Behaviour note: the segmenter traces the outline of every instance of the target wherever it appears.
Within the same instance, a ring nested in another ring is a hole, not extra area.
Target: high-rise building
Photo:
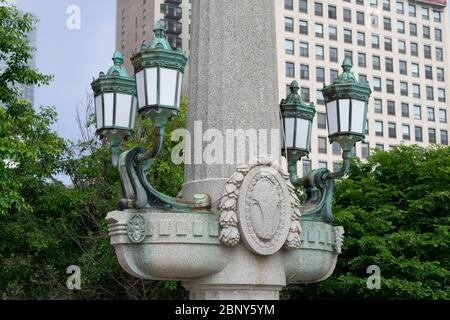
[[[341,150],[337,144],[327,145],[328,132],[324,102],[320,91],[325,83],[329,85],[341,71],[341,64],[346,56],[353,60],[353,70],[362,82],[368,80],[374,92],[369,103],[368,124],[366,143],[358,143],[353,153],[364,160],[373,148],[388,150],[393,146],[403,143],[407,145],[415,144],[426,146],[434,143],[448,145],[450,100],[449,58],[449,42],[450,32],[445,0],[275,0],[277,16],[277,25],[279,93],[280,99],[286,96],[290,82],[295,79],[299,81],[303,99],[316,105],[317,113],[313,127],[311,160],[305,159],[300,165],[299,174],[315,167],[325,167],[336,170],[340,166]],[[170,37],[179,38],[184,50],[189,51],[189,36],[190,1],[160,0],[118,0],[117,25],[117,47],[130,57],[129,53],[137,49],[143,40],[149,41],[152,36],[150,28],[155,20],[164,19],[170,23],[175,19],[167,15],[167,8],[180,11],[181,34],[168,33]]]

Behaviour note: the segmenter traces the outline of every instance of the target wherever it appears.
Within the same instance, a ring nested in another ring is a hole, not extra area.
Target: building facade
[[[326,167],[332,170],[340,167],[341,153],[338,145],[328,145],[325,107],[320,90],[324,83],[330,84],[341,71],[340,65],[345,57],[351,57],[355,74],[363,81],[368,80],[374,92],[369,103],[368,124],[366,143],[358,143],[354,151],[355,156],[365,159],[373,148],[387,150],[398,144],[427,146],[434,143],[448,145],[450,84],[449,73],[449,27],[445,0],[301,0],[276,0],[277,18],[278,74],[280,99],[286,96],[290,82],[295,79],[299,81],[303,99],[316,105],[317,113],[313,127],[311,160],[305,159],[299,166],[299,173],[318,167]],[[189,51],[190,22],[190,1],[160,0],[117,0],[117,47],[124,52],[129,60],[132,51],[138,49],[142,41],[149,41],[152,36],[151,27],[156,20],[165,19],[170,24],[174,17],[166,14],[167,6],[181,8],[181,17],[178,21],[181,34],[174,35],[169,32],[169,37],[176,36],[183,49]]]

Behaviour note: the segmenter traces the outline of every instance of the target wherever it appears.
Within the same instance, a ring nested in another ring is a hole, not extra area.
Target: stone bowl
[[[217,273],[224,269],[229,261],[230,253],[230,248],[224,247],[219,241],[218,214],[206,213],[190,213],[145,211],[147,212],[119,211],[109,213],[106,219],[109,223],[109,232],[119,263],[127,272],[135,277],[152,280],[177,280],[182,281],[206,276]]]

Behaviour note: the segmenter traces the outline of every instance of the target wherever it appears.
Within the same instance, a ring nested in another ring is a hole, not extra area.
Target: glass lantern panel
[[[164,106],[175,107],[176,90],[177,78],[178,70],[172,69],[160,68],[160,104]]]
[[[136,96],[133,96],[132,109],[131,121],[130,126],[132,130],[133,128],[134,130],[136,121],[137,105],[137,100]]]
[[[150,69],[146,69],[146,80],[148,105],[157,105],[158,81],[158,72],[157,68],[148,68]]]
[[[144,69],[136,74],[136,82],[137,92],[138,96],[139,108],[142,108],[146,106],[145,94],[145,90]]]
[[[340,128],[340,132],[348,132],[350,129],[349,123],[350,103],[350,99],[341,99],[343,100],[339,100],[339,114]]]
[[[100,94],[95,97],[96,116],[97,130],[100,130],[103,126],[103,108],[102,99],[102,95]]]
[[[293,148],[294,146],[294,138],[295,122],[295,118],[286,118],[285,121],[285,127],[286,147],[289,148]]]
[[[114,93],[105,93],[104,96],[104,122],[105,120],[104,126],[107,127],[112,127],[113,125],[114,105]]]
[[[130,127],[130,116],[132,105],[132,97],[131,95],[123,94],[118,93],[116,99],[116,113],[115,126],[119,127],[128,128]]]
[[[338,131],[338,127],[337,120],[338,122],[337,111],[337,101],[336,100],[329,102],[327,105],[327,113],[329,133],[331,135],[337,132]]]
[[[357,133],[361,134],[365,134],[364,130],[365,114],[365,105],[366,105],[364,101],[356,100],[352,100],[352,118],[351,131]]]
[[[182,72],[178,72],[179,74],[178,84],[177,101],[177,109],[180,109],[180,105],[181,95],[183,80],[183,74]]]
[[[310,122],[309,120],[297,118],[296,142],[296,148],[307,150],[309,145],[308,141]]]

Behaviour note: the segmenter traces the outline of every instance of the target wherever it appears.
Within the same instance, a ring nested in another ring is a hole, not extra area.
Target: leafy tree
[[[426,149],[415,146],[400,146],[389,152],[378,151],[368,159],[367,164],[356,160],[352,165],[349,178],[337,183],[334,207],[335,225],[343,225],[346,232],[343,253],[339,258],[335,274],[323,283],[300,286],[292,286],[285,294],[285,298],[319,299],[450,299],[449,281],[450,277],[449,223],[450,195],[450,147],[433,147]],[[367,289],[367,268],[373,264],[381,268],[381,290],[371,290]]]

